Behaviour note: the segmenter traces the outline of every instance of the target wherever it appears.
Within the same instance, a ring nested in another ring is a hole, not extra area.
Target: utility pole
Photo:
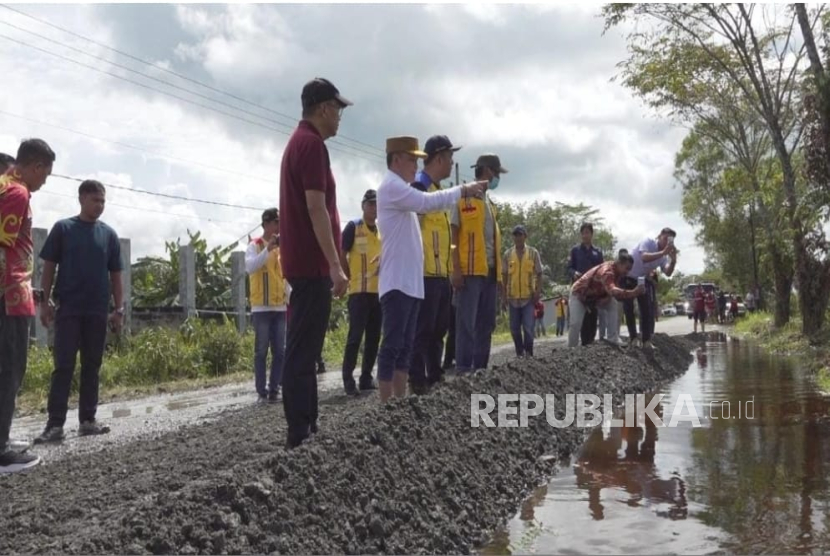
[[[458,186],[459,184],[459,164],[457,161],[455,164],[455,185]]]
[[[756,241],[754,221],[754,199],[750,199],[750,215],[749,219],[751,236],[751,245],[753,268],[754,283],[751,290],[756,297],[756,301],[758,309],[763,309],[764,305],[762,297],[761,289],[759,285],[756,245]]]

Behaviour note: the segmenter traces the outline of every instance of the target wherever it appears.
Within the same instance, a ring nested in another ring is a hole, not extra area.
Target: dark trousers
[[[263,311],[252,313],[252,322],[255,334],[255,348],[254,363],[255,387],[258,395],[265,396],[272,392],[278,391],[281,385],[285,350],[286,326],[286,313],[282,311]],[[266,384],[266,366],[269,347],[272,355],[270,370]]]
[[[318,412],[316,365],[321,356],[330,316],[332,301],[332,283],[329,277],[289,279],[292,290],[290,300],[291,312],[288,320],[283,379],[283,400],[285,415],[288,426],[288,445],[295,446],[310,435],[311,426],[316,423]]]
[[[4,300],[0,298],[0,453],[6,450],[15,409],[16,396],[23,381],[27,366],[29,334],[32,318],[22,316],[7,316]]]
[[[456,317],[456,309],[454,304],[451,304],[449,310],[449,324],[444,352],[444,357],[443,368],[446,369],[451,368],[454,364],[455,357]]]
[[[526,304],[520,307],[508,306],[510,330],[517,356],[521,357],[525,355],[533,356],[534,334],[534,303],[529,300]]]
[[[107,314],[87,315],[64,315],[58,310],[54,324],[54,342],[53,349],[54,365],[47,408],[48,414],[47,427],[61,427],[65,424],[72,381],[78,355],[80,351],[80,380],[78,413],[80,422],[94,421],[97,411],[99,388],[99,376],[105,347],[107,328]]]
[[[440,381],[443,374],[441,357],[443,349],[444,339],[450,324],[451,294],[451,287],[448,279],[439,277],[424,277],[424,290],[425,296],[420,306],[414,344],[414,349],[410,371],[410,381],[415,384],[424,383],[434,384]]]
[[[384,294],[381,299],[383,314],[383,336],[378,359],[378,380],[385,382],[393,381],[395,371],[409,371],[411,363],[411,357],[421,300],[407,295],[399,290],[393,290]]]
[[[594,306],[590,311],[585,313],[583,322],[581,328],[581,342],[583,346],[593,343],[598,329],[598,311]]]
[[[498,285],[494,272],[489,277],[479,276],[465,276],[465,285],[457,292],[456,323],[457,336],[456,347],[456,367],[459,372],[469,372],[475,370],[487,368],[489,361],[492,337],[496,323],[496,308],[498,293]]]
[[[379,295],[375,293],[357,293],[349,295],[348,302],[349,327],[342,368],[344,384],[354,383],[353,372],[356,366],[361,343],[365,333],[365,341],[361,369],[360,384],[372,383],[372,372],[377,358],[381,334],[382,313]]]
[[[654,287],[650,281],[646,280],[646,292],[642,295],[636,298],[638,306],[640,319],[640,335],[643,342],[649,341],[653,335],[655,326],[655,306],[652,291]],[[637,338],[637,331],[633,299],[625,299],[623,303],[626,323],[630,338]],[[627,279],[625,283],[625,288],[630,289],[636,286],[636,280],[632,281]]]

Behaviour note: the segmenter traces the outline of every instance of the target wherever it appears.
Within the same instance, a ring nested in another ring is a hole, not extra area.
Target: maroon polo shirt
[[[336,184],[331,170],[329,154],[321,135],[315,127],[306,121],[301,121],[289,140],[282,157],[280,181],[280,253],[283,273],[286,279],[329,277],[329,265],[314,233],[306,199],[306,191],[319,191],[325,194],[326,207],[329,215],[335,247],[341,244],[340,222],[336,204]]]

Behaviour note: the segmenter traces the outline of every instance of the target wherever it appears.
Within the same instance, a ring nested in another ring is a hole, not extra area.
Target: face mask
[[[492,191],[496,189],[497,189],[500,180],[499,176],[496,176],[490,179],[488,186],[488,190]]]

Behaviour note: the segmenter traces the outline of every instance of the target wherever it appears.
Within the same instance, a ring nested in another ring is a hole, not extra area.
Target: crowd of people
[[[282,401],[287,423],[286,448],[296,448],[318,430],[317,374],[324,370],[322,352],[334,298],[348,296],[348,335],[342,362],[343,389],[349,396],[377,389],[381,402],[410,393],[425,394],[452,365],[460,376],[488,366],[499,307],[507,310],[517,357],[533,357],[536,335],[544,333],[543,268],[539,252],[528,243],[528,230],[521,224],[511,229],[512,246],[504,247],[496,206],[488,197],[508,172],[496,154],[481,154],[473,165],[475,181],[446,189],[440,183],[450,177],[459,147],[445,135],[434,135],[421,147],[416,137],[398,136],[386,140],[387,171],[380,184],[363,195],[360,214],[341,227],[335,182],[326,141],[336,136],[344,109],[352,105],[329,80],[315,77],[301,91],[302,118],[285,147],[281,164],[279,205],[262,212],[262,235],[249,242],[245,258],[255,343],[254,384],[260,403]],[[99,220],[105,205],[105,186],[91,179],[79,186],[80,215],[56,223],[40,255],[45,264],[40,292],[30,286],[33,261],[31,198],[50,174],[56,155],[42,139],[25,140],[0,181],[0,270],[3,286],[0,319],[0,471],[15,471],[37,465],[38,457],[8,438],[17,394],[26,368],[30,321],[35,315],[35,296],[43,323],[55,329],[55,356],[46,427],[35,442],[61,442],[76,355],[81,352],[80,434],[104,434],[110,430],[96,421],[98,382],[107,325],[119,332],[123,313],[120,248],[116,232]],[[650,348],[654,325],[654,270],[671,275],[676,262],[675,233],[667,228],[608,262],[593,244],[593,226],[586,222],[581,229],[582,242],[572,250],[567,271],[572,281],[570,296],[555,301],[556,336],[563,336],[568,322],[568,346],[593,343],[599,328],[600,337],[619,344],[620,304],[624,313],[632,344]],[[634,312],[635,299],[641,316],[638,335]],[[353,376],[362,347],[360,378]]]

